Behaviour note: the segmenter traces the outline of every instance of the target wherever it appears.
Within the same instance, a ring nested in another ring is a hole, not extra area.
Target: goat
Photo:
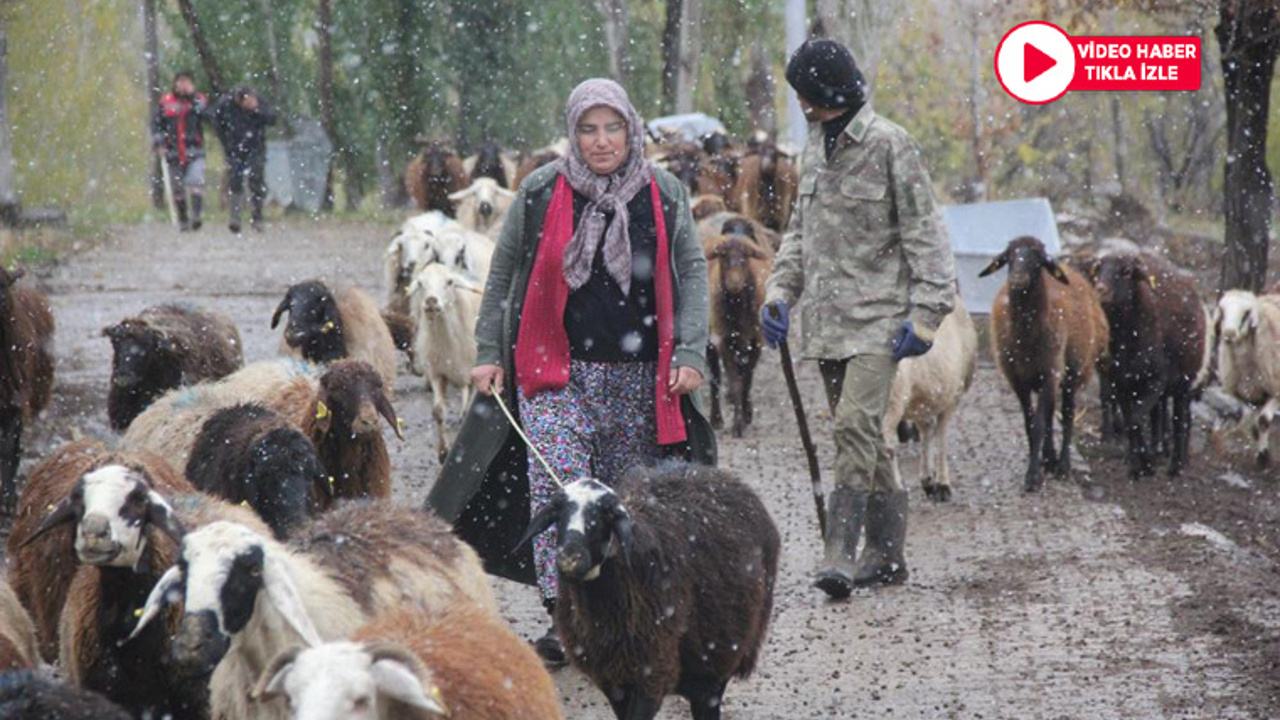
[[[464,189],[468,184],[467,174],[462,161],[457,155],[439,143],[419,137],[418,141],[424,148],[407,164],[404,173],[404,188],[420,210],[425,211],[438,210],[453,218],[455,211],[454,203],[448,198],[449,194]]]
[[[723,197],[718,195],[706,194],[700,194],[693,198],[691,202],[691,212],[696,223],[714,214],[727,212],[727,206]]]
[[[0,716],[8,720],[132,720],[129,713],[96,694],[47,677],[34,670],[24,669],[15,671],[0,673]]]
[[[554,610],[561,637],[573,663],[606,695],[618,719],[649,720],[656,716],[665,696],[676,692],[690,700],[694,719],[719,719],[723,694],[731,676],[748,677],[757,663],[771,613],[780,545],[775,524],[755,493],[726,470],[670,464],[660,468],[634,470],[624,477],[619,493],[590,478],[567,484],[531,521],[519,545],[554,526],[558,530],[557,548],[560,594]]]
[[[1252,409],[1243,421],[1255,441],[1255,460],[1259,467],[1266,467],[1270,461],[1269,440],[1270,426],[1280,409],[1280,366],[1275,349],[1280,345],[1280,296],[1269,294],[1257,295],[1241,290],[1229,290],[1221,296],[1214,311],[1212,324],[1218,338],[1217,355],[1218,370],[1224,391],[1247,404]]]
[[[48,405],[54,380],[54,363],[52,345],[55,323],[47,298],[35,289],[15,284],[25,275],[22,268],[10,271],[0,267],[0,514],[9,515],[13,513],[18,495],[16,480],[22,453],[21,444],[24,425],[34,419]]]
[[[1206,362],[1208,342],[1206,318],[1193,281],[1157,257],[1135,253],[1116,253],[1099,259],[1098,284],[1101,303],[1109,324],[1108,381],[1121,410],[1128,441],[1128,474],[1134,478],[1153,473],[1152,453],[1164,427],[1153,428],[1151,419],[1163,417],[1163,403],[1172,402],[1172,449],[1169,473],[1177,476],[1188,460],[1191,399]]]
[[[733,437],[742,437],[745,427],[752,422],[753,408],[750,395],[755,367],[761,354],[762,340],[759,316],[764,300],[765,283],[772,268],[772,253],[765,252],[748,234],[728,234],[736,226],[726,223],[726,233],[705,254],[708,261],[709,277],[712,298],[707,360],[710,371],[712,405],[711,422],[716,429],[723,426],[720,403],[721,362],[728,379],[727,397],[734,408]],[[751,225],[745,225],[745,231],[750,232]]]
[[[260,404],[246,403],[219,410],[206,420],[192,449],[186,468],[186,476],[196,488],[235,503],[246,503],[260,515],[278,539],[282,539],[303,522],[309,512],[316,513],[332,490],[327,474],[310,439],[284,417]]]
[[[1029,443],[1028,465],[1024,480],[1024,491],[1037,493],[1043,485],[1042,456],[1046,466],[1062,478],[1070,471],[1070,453],[1077,391],[1088,382],[1098,358],[1108,345],[1108,325],[1094,288],[1076,271],[1060,264],[1047,254],[1042,242],[1028,235],[1016,239],[979,274],[983,278],[1008,265],[1008,279],[995,296],[991,313],[991,339],[993,355],[1020,402]],[[1055,399],[1061,391],[1062,454],[1054,451],[1053,422]],[[1039,394],[1039,408],[1032,408],[1032,394]]]
[[[516,193],[488,177],[483,177],[473,181],[471,185],[463,190],[450,194],[449,198],[457,204],[456,216],[461,224],[471,230],[491,238],[496,238],[500,232]]]
[[[454,720],[555,720],[562,717],[551,678],[532,649],[503,622],[475,607],[455,606],[435,617],[418,608],[402,606],[379,616],[356,632],[351,642],[327,643],[315,648],[286,650],[271,661],[258,683],[254,694],[265,701],[284,696],[295,720],[381,720],[446,715]]]
[[[103,329],[102,334],[110,339],[113,349],[111,386],[108,397],[108,415],[112,429],[124,430],[135,417],[165,392],[180,386],[224,377],[244,365],[240,333],[230,319],[221,313],[201,310],[187,305],[171,304],[147,308],[138,315]]]
[[[281,352],[298,356],[313,362],[328,363],[343,358],[352,358],[366,361],[379,373],[388,387],[394,387],[396,376],[395,343],[372,298],[357,288],[346,286],[333,287],[323,280],[313,280],[296,284],[290,287],[272,315],[271,328],[277,327],[283,314],[289,312],[289,317],[282,339]]]
[[[799,174],[795,162],[778,148],[771,137],[739,161],[736,181],[728,201],[729,209],[738,211],[757,220],[770,229],[779,232],[786,228],[798,192]]]
[[[515,161],[502,151],[498,144],[490,141],[481,144],[474,154],[463,160],[463,167],[472,183],[482,178],[490,178],[496,181],[500,187],[507,188],[516,171]]]
[[[944,502],[951,499],[952,487],[946,441],[947,427],[962,397],[971,388],[977,365],[978,336],[971,318],[957,292],[954,310],[944,318],[935,336],[932,348],[924,355],[903,360],[898,365],[891,388],[882,428],[887,448],[896,455],[898,444],[898,428],[902,422],[909,422],[919,430],[921,446],[922,486],[926,496]],[[936,440],[936,460],[932,457]]]
[[[178,564],[167,570],[148,597],[134,634],[146,628],[168,604],[182,600],[184,613],[171,652],[173,664],[194,675],[212,674],[210,681],[212,717],[230,720],[285,719],[284,708],[251,699],[248,692],[264,671],[269,660],[300,641],[308,645],[349,637],[368,619],[388,609],[409,602],[421,602],[428,613],[436,613],[453,604],[472,603],[493,614],[497,605],[475,552],[453,536],[445,524],[426,513],[392,507],[385,503],[351,503],[317,519],[296,536],[290,548],[236,523],[214,522],[184,536]]]
[[[40,652],[34,624],[7,581],[0,577],[0,672],[36,667],[40,664]]]
[[[475,363],[477,352],[475,329],[483,292],[482,287],[464,275],[438,264],[431,264],[421,269],[410,285],[411,305],[417,327],[416,353],[424,361],[433,400],[432,412],[437,430],[436,448],[440,462],[444,462],[449,450],[445,434],[446,398],[450,386],[460,387],[462,394],[462,408],[470,404],[471,390],[470,370]]]

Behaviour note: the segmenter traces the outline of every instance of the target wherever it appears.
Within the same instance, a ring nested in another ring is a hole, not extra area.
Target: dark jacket
[[[167,157],[172,161],[178,161],[184,164],[205,155],[203,121],[210,117],[206,96],[200,93],[190,96],[181,96],[171,92],[163,96],[152,120],[153,145],[165,147]]]
[[[229,161],[243,162],[252,160],[264,162],[266,155],[266,128],[276,122],[276,113],[259,97],[258,107],[252,111],[242,108],[234,99],[232,95],[224,95],[219,101],[214,112],[215,128]]]
[[[531,585],[536,582],[531,549],[526,545],[517,554],[511,551],[529,523],[528,452],[492,397],[478,395],[466,414],[457,438],[427,499],[427,507],[454,524],[455,532],[478,551],[488,572]],[[529,277],[558,173],[554,164],[540,168],[525,179],[506,219],[503,233],[497,244],[476,331],[478,351],[477,364],[501,364],[505,371],[504,402],[516,413],[514,350]],[[690,366],[707,378],[705,351],[707,336],[707,283],[704,258],[693,224],[686,189],[675,177],[663,170],[656,171],[670,245],[676,315],[674,366]],[[701,390],[696,397],[684,397],[681,404],[689,442],[666,450],[700,464],[716,465],[716,438],[701,409]],[[488,291],[506,286],[506,293]]]

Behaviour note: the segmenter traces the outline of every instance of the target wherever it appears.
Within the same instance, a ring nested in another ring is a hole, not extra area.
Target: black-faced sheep
[[[36,671],[27,669],[0,673],[0,716],[6,720],[133,720],[128,712],[96,694],[47,677]]]
[[[235,503],[246,502],[271,528],[277,538],[282,539],[305,520],[308,514],[328,505],[326,498],[331,492],[327,474],[310,439],[281,415],[259,404],[247,403],[217,411],[204,424],[193,448],[186,467],[186,477],[196,488]]]
[[[216,522],[188,533],[182,543],[179,562],[162,577],[149,596],[135,633],[144,630],[169,603],[184,602],[184,614],[170,655],[176,666],[197,677],[213,672],[210,681],[212,717],[229,720],[285,719],[288,714],[278,704],[257,702],[248,695],[272,658],[298,644],[314,645],[351,636],[368,618],[406,603],[421,603],[431,614],[455,604],[475,604],[491,614],[497,611],[491,589],[474,551],[454,537],[446,525],[426,513],[394,508],[384,503],[351,503],[317,519],[297,534],[289,547],[236,523]]]
[[[261,678],[255,692],[261,699],[286,698],[295,720],[386,720],[446,716],[454,720],[555,720],[562,717],[551,678],[532,649],[502,621],[476,607],[456,606],[435,617],[416,607],[404,606],[381,615],[360,629],[349,642],[327,643],[315,648],[289,650],[275,658]]]
[[[1229,290],[1221,297],[1213,314],[1213,324],[1218,338],[1217,365],[1223,391],[1249,405],[1251,409],[1243,421],[1256,443],[1255,458],[1260,467],[1270,463],[1269,440],[1271,425],[1280,409],[1280,355],[1275,351],[1280,345],[1280,296],[1268,294],[1258,296],[1243,290]]]
[[[180,386],[224,377],[243,366],[242,342],[238,331],[230,319],[221,313],[200,310],[184,305],[162,305],[146,309],[136,317],[127,319],[103,329],[103,335],[109,338],[113,347],[111,387],[108,396],[108,415],[113,429],[124,430],[135,417],[165,392]]]
[[[13,512],[18,495],[16,481],[21,455],[21,443],[24,424],[29,422],[44,409],[50,399],[54,377],[54,360],[51,348],[55,325],[48,301],[42,294],[31,288],[14,284],[25,274],[22,269],[10,271],[0,267],[0,514],[8,515]]]
[[[708,268],[711,297],[711,315],[707,359],[711,374],[712,424],[718,428],[723,426],[720,403],[721,364],[728,379],[727,398],[734,408],[733,437],[742,437],[745,427],[751,423],[753,414],[751,391],[754,373],[763,345],[759,316],[764,300],[765,283],[772,269],[772,253],[758,244],[751,233],[751,224],[729,221],[723,227],[719,241],[704,244]]]
[[[507,188],[517,169],[515,161],[504,152],[496,142],[488,141],[481,144],[472,155],[463,160],[463,165],[471,182],[484,178],[490,178],[498,182],[501,187]]]
[[[0,577],[0,672],[39,666],[41,659],[34,624],[7,581]]]
[[[365,360],[379,373],[388,387],[394,387],[396,372],[395,343],[372,298],[357,288],[346,286],[333,286],[322,280],[310,280],[290,287],[271,317],[271,328],[275,329],[286,311],[289,315],[282,341],[282,351],[318,363],[330,363],[343,358]]]
[[[467,187],[468,177],[461,159],[452,151],[440,144],[420,138],[419,142],[423,145],[421,152],[406,165],[404,173],[404,184],[407,192],[419,209],[424,211],[437,210],[454,216],[454,205],[447,195]]]
[[[570,649],[570,660],[606,695],[618,719],[649,720],[656,715],[666,695],[678,694],[690,700],[694,719],[719,719],[722,696],[732,676],[748,677],[759,658],[771,612],[780,545],[775,525],[760,500],[745,484],[724,470],[696,466],[669,466],[629,473],[616,493],[596,480],[582,479],[565,486],[530,523],[523,541],[556,526],[560,594],[554,611],[564,647]]]
[[[1190,409],[1192,397],[1207,368],[1208,344],[1206,317],[1193,280],[1157,257],[1135,253],[1111,254],[1100,259],[1098,281],[1101,302],[1109,325],[1108,381],[1121,409],[1128,439],[1128,467],[1131,478],[1153,473],[1153,456],[1161,428],[1154,428],[1151,419],[1162,415],[1162,404],[1167,400],[1172,402],[1172,449],[1169,472],[1176,476],[1187,463],[1191,420]]]
[[[1051,259],[1040,240],[1026,236],[1016,239],[979,274],[987,276],[1008,265],[1008,278],[995,297],[991,314],[991,339],[993,356],[1019,399],[1029,443],[1028,465],[1023,486],[1027,492],[1039,491],[1043,483],[1042,463],[1061,477],[1069,472],[1076,392],[1088,382],[1100,354],[1106,350],[1109,329],[1095,290],[1081,274]],[[1062,454],[1054,451],[1053,426],[1055,399],[1062,392]],[[1039,408],[1033,407],[1033,394],[1039,394]]]

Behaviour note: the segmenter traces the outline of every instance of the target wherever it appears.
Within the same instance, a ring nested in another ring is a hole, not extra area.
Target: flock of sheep
[[[52,315],[43,297],[0,268],[0,497],[13,518],[7,545],[9,576],[0,586],[0,705],[6,717],[345,718],[559,718],[555,688],[537,656],[503,621],[477,555],[430,512],[391,505],[393,473],[383,431],[404,432],[392,402],[400,349],[431,389],[439,458],[446,456],[446,397],[455,385],[469,403],[475,322],[496,238],[513,198],[500,152],[471,158],[472,183],[453,190],[430,175],[459,159],[429,146],[407,184],[427,200],[441,189],[447,205],[407,219],[385,250],[385,306],[357,288],[319,278],[289,286],[269,322],[282,327],[281,357],[245,364],[238,329],[221,313],[178,303],[156,306],[103,330],[114,349],[108,416],[118,442],[72,441],[33,467],[19,494],[16,479],[22,429],[48,402],[53,380]],[[652,718],[668,694],[688,698],[694,718],[718,718],[725,685],[755,668],[768,626],[780,548],[777,530],[757,495],[727,471],[683,465],[635,470],[614,487],[575,478],[531,522],[526,536],[557,526],[562,596],[555,613],[572,662],[603,691],[619,718]],[[1045,470],[1068,473],[1076,398],[1096,369],[1101,379],[1105,431],[1127,435],[1131,474],[1149,474],[1162,450],[1175,473],[1186,464],[1192,399],[1216,372],[1225,392],[1245,402],[1261,459],[1280,391],[1275,345],[1280,331],[1280,296],[1227,292],[1210,316],[1187,277],[1154,255],[1129,250],[1058,263],[1035,238],[1019,238],[983,272],[1009,268],[991,317],[993,354],[1023,407],[1029,443],[1025,489],[1039,490]],[[736,437],[752,423],[751,380],[762,349],[758,315],[785,213],[774,212],[794,182],[795,163],[766,142],[752,147],[669,147],[654,156],[686,174],[709,271],[713,424],[725,423],[718,396],[723,381]],[[945,444],[946,426],[975,376],[978,335],[959,298],[929,353],[899,365],[883,430],[894,452],[907,425],[921,434],[925,494],[944,501],[953,494]],[[1054,415],[1062,418],[1060,445],[1053,442]],[[57,662],[60,679],[39,668]]]

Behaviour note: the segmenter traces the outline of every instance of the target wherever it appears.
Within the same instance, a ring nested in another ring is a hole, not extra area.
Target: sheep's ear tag
[[[331,320],[325,323],[321,328],[321,332],[326,334],[334,330],[336,324]]]
[[[315,418],[318,420],[322,420],[326,419],[330,416],[330,412],[326,404],[322,401],[317,401]]]
[[[1150,274],[1147,279],[1150,286],[1153,290],[1157,288],[1157,280],[1156,275]]]
[[[403,418],[396,416],[396,424],[399,434],[403,435],[404,431],[406,427],[406,424]]]

